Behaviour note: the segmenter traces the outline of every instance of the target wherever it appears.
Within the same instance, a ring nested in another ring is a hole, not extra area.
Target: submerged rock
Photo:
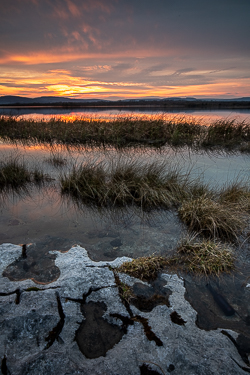
[[[228,336],[219,329],[211,331],[201,330],[196,324],[197,313],[185,298],[185,289],[183,280],[176,275],[160,274],[161,288],[167,288],[167,302],[148,309],[139,310],[136,306],[123,303],[119,295],[112,268],[121,264],[130,258],[118,258],[111,262],[94,262],[89,258],[86,250],[79,246],[73,247],[67,252],[52,251],[56,266],[60,271],[56,280],[46,285],[39,285],[32,280],[14,281],[3,275],[7,267],[22,255],[22,247],[10,244],[0,245],[0,356],[3,370],[12,375],[65,374],[138,375],[142,373],[171,373],[180,375],[203,374],[209,375],[216,374],[244,374],[249,367],[243,360],[234,343],[238,336],[236,332],[227,330]],[[149,285],[126,275],[121,275],[121,281],[132,287],[138,295],[153,294]]]

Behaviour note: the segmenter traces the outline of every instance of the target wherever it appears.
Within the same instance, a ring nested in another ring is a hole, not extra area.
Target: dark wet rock
[[[31,279],[38,283],[45,284],[50,283],[58,278],[60,274],[60,270],[54,265],[55,256],[51,255],[47,256],[43,256],[41,255],[40,259],[33,258],[32,253],[28,249],[27,253],[27,257],[25,260],[22,256],[17,260],[11,264],[4,270],[3,275],[4,277],[8,277],[10,281],[19,281],[27,279]]]
[[[101,356],[105,356],[108,350],[110,350],[114,345],[120,341],[124,333],[119,326],[116,326],[109,323],[102,317],[107,308],[104,302],[97,303],[93,302],[89,302],[88,304],[84,304],[81,306],[81,310],[85,318],[76,333],[76,341],[82,353],[88,358],[97,358]]]
[[[110,242],[110,245],[114,247],[118,247],[122,246],[122,242],[120,238],[117,238],[113,240]]]
[[[169,296],[172,292],[166,288],[162,291],[154,284],[151,286],[146,285],[141,283],[135,283],[133,286],[132,290],[134,295],[131,299],[131,303],[141,311],[143,312],[147,312],[152,311],[153,308],[158,305],[165,305],[169,307]]]
[[[167,369],[167,373],[168,371],[169,373],[174,371],[175,370],[175,366],[172,364],[170,364]]]
[[[14,226],[22,224],[22,222],[20,220],[16,219],[11,219],[13,220],[9,220],[8,226]]]
[[[48,253],[52,250],[68,251],[73,244],[68,240],[60,238],[55,238],[47,236],[46,240],[36,243],[32,244],[28,246],[24,244],[23,247],[26,246],[25,253],[24,253],[22,248],[22,256],[7,267],[4,271],[3,276],[8,277],[12,281],[18,281],[22,280],[31,279],[38,283],[44,284],[49,283],[56,280],[59,276],[60,272],[59,268],[55,266],[55,255]]]
[[[185,297],[197,312],[196,324],[201,329],[208,330],[214,330],[218,328],[233,330],[240,333],[244,333],[248,339],[250,345],[250,328],[249,324],[250,308],[250,288],[242,287],[245,275],[237,275],[237,278],[227,275],[221,275],[219,283],[218,281],[211,282],[213,293],[207,288],[207,279],[190,279],[185,281],[186,292]],[[218,296],[221,296],[223,305],[217,301]],[[220,286],[223,286],[223,292],[220,291]],[[227,313],[229,308],[230,315]],[[213,294],[214,292],[216,299]]]
[[[151,368],[150,366],[144,363],[142,363],[144,364],[140,366],[140,374],[143,375],[162,375],[159,372],[152,369]]]
[[[216,303],[226,316],[231,316],[235,314],[235,310],[234,309],[228,302],[225,298],[224,296],[223,296],[219,293],[209,284],[206,285],[212,295]]]

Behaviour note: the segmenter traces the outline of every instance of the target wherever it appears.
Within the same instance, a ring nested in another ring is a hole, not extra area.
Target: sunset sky
[[[162,97],[185,96],[225,98],[250,96],[250,0],[16,0],[0,0],[0,95],[17,95],[29,97],[48,96],[60,96],[76,98],[103,98],[111,99],[153,96]]]

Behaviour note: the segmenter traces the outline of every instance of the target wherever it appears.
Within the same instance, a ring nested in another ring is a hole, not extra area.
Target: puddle
[[[130,301],[136,308],[143,312],[148,312],[152,311],[155,306],[159,305],[163,305],[170,306],[169,299],[170,294],[171,296],[171,291],[167,288],[163,287],[167,284],[159,278],[152,282],[150,286],[140,283],[134,283],[132,290],[134,297]]]
[[[102,302],[89,302],[86,304],[81,304],[81,311],[84,316],[85,320],[81,323],[79,328],[76,333],[76,337],[75,338],[80,350],[86,357],[91,359],[106,355],[107,351],[109,350],[116,344],[121,340],[124,333],[120,327],[109,323],[102,317],[107,309],[106,303]]]
[[[27,246],[26,253],[26,257],[21,257],[12,263],[4,270],[3,275],[4,277],[8,277],[11,281],[19,281],[23,280],[30,279],[39,284],[45,284],[50,283],[56,280],[60,276],[60,272],[59,268],[55,266],[55,261],[56,255],[47,253],[51,250],[68,250],[70,246],[69,241],[59,238],[51,238],[47,237],[45,241]]]

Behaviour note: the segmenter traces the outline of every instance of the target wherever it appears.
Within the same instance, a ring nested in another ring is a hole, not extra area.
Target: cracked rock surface
[[[139,375],[145,373],[143,369],[151,369],[152,373],[166,374],[170,372],[179,375],[246,374],[250,368],[243,360],[232,340],[219,329],[211,331],[205,331],[198,328],[196,324],[197,313],[184,297],[185,291],[183,280],[176,275],[161,274],[161,284],[171,292],[168,296],[168,303],[157,305],[149,311],[141,311],[133,305],[126,306],[120,297],[113,272],[108,266],[115,267],[130,259],[128,258],[118,258],[110,262],[94,262],[89,258],[86,250],[79,246],[72,247],[68,252],[53,251],[55,258],[55,265],[60,271],[59,277],[54,281],[43,285],[36,284],[33,280],[13,281],[3,276],[4,270],[21,257],[22,247],[10,244],[2,244],[0,248],[0,355],[2,374],[21,375],[55,374],[118,375]],[[147,284],[126,275],[119,275],[122,281],[138,290],[138,283]],[[227,330],[230,337],[236,340],[239,333]],[[150,335],[155,339],[149,339]]]

